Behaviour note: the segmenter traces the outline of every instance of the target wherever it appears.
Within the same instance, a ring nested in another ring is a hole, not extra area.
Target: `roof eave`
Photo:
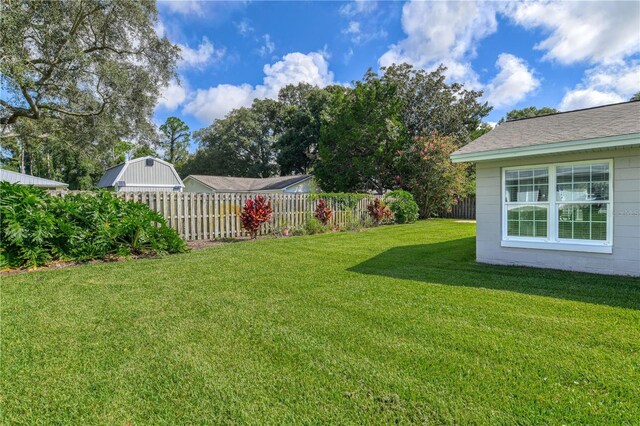
[[[619,135],[601,138],[568,141],[551,144],[536,145],[524,147],[518,147],[467,153],[451,154],[450,158],[455,163],[484,161],[511,158],[524,157],[581,151],[599,149],[626,147],[640,145],[640,133]]]

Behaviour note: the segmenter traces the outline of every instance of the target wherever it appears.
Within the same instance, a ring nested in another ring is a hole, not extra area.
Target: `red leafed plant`
[[[332,210],[326,203],[324,199],[319,199],[318,203],[314,213],[314,217],[324,225],[327,225],[332,216]]]
[[[271,202],[261,195],[257,195],[254,199],[248,199],[243,208],[241,214],[242,227],[247,231],[252,239],[256,239],[259,227],[270,219],[273,212],[271,205]]]
[[[376,225],[379,225],[383,220],[388,219],[392,216],[392,212],[388,208],[379,198],[375,198],[375,200],[369,203],[367,207],[369,214],[373,220]]]

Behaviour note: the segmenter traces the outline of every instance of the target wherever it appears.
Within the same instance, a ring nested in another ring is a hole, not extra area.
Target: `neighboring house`
[[[107,169],[98,184],[98,188],[103,188],[112,189],[117,192],[156,191],[163,192],[182,191],[184,185],[178,174],[172,164],[154,157],[149,156],[134,159]]]
[[[640,102],[623,103],[506,122],[453,153],[451,157],[454,162],[475,162],[477,177],[477,222],[476,257],[479,262],[495,264],[511,264],[599,273],[640,276]]]
[[[189,175],[184,179],[185,187],[185,191],[192,192],[236,192],[259,193],[306,193],[313,192],[315,188],[310,175],[303,175],[263,178],[248,178],[217,176],[199,175]]]
[[[0,169],[0,181],[4,181],[12,183],[16,183],[24,185],[31,185],[45,189],[56,190],[66,190],[69,184],[61,182],[12,171]]]

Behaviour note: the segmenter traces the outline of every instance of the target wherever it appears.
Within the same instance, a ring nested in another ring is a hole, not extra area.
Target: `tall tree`
[[[483,92],[465,89],[463,85],[457,83],[447,84],[445,75],[446,67],[442,66],[431,72],[417,69],[408,64],[394,64],[381,70],[384,74],[381,78],[384,82],[393,83],[398,89],[398,95],[403,103],[402,121],[408,133],[413,137],[422,137],[436,133],[443,136],[449,136],[453,138],[454,143],[460,146],[467,144],[471,140],[471,135],[479,126],[482,120],[492,109],[488,104],[478,102]]]
[[[550,107],[546,107],[538,108],[534,106],[524,108],[520,109],[515,109],[507,113],[506,117],[499,119],[499,124],[504,123],[502,122],[526,118],[529,118],[546,115],[553,114],[560,112],[559,110]]]
[[[163,136],[159,144],[164,151],[163,159],[179,167],[188,159],[188,150],[190,139],[189,127],[180,118],[171,116],[159,128]]]
[[[211,126],[194,133],[194,138],[198,141],[200,146],[197,153],[181,169],[181,174],[192,173],[248,177],[269,177],[277,173],[275,141],[277,136],[275,126],[281,105],[278,101],[267,99],[256,99],[250,108],[240,108],[232,111],[223,119],[217,119]]]
[[[0,124],[13,124],[22,119],[109,117],[121,134],[130,136],[144,126],[150,127],[149,120],[161,87],[175,76],[175,63],[180,51],[165,38],[159,38],[154,28],[158,16],[155,1],[147,0],[134,1],[124,0],[41,1],[13,0],[0,2],[0,34],[2,87],[0,101]]]
[[[630,99],[630,101],[640,101],[640,91],[639,91],[635,93]]]
[[[320,134],[322,115],[331,100],[330,89],[323,89],[304,83],[296,85],[288,85],[281,89],[278,98],[282,106],[276,146],[278,150],[277,160],[282,176],[294,173],[307,173],[313,166],[318,157],[317,150]]]
[[[356,82],[354,89],[336,92],[327,114],[327,119],[323,124],[320,137],[320,160],[316,166],[315,173],[321,187],[327,191],[375,191],[380,193],[393,186],[396,169],[397,154],[407,142],[407,133],[402,120],[402,99],[398,95],[398,88],[393,82],[383,81],[372,72],[368,72],[362,81]]]

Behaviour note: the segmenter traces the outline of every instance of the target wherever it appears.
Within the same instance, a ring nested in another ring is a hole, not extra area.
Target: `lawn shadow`
[[[475,262],[475,238],[472,237],[436,243],[394,247],[347,270],[358,273],[456,286],[461,286],[510,291],[527,294],[640,310],[640,279],[629,277],[603,276],[594,274],[534,268],[480,264]]]

